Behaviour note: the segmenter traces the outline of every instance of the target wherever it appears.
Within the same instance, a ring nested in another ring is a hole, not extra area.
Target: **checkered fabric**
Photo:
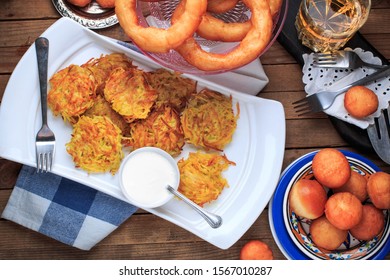
[[[88,250],[103,239],[134,213],[137,209],[136,207],[123,201],[86,186],[51,173],[44,174],[36,172],[35,168],[27,166],[23,166],[9,200],[2,214],[2,218],[7,219],[33,230],[39,232],[66,244],[70,245],[83,250]]]

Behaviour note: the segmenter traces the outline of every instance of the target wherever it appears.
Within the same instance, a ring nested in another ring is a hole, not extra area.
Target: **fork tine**
[[[39,173],[43,171],[43,156],[42,154],[38,154],[37,157],[37,173]]]
[[[37,173],[50,172],[52,168],[53,158],[53,152],[49,151],[50,152],[38,153],[37,154]]]
[[[44,162],[43,166],[44,164],[44,171],[47,172],[48,172],[48,153],[44,153],[43,155],[44,159],[43,164]]]
[[[300,105],[304,105],[308,103],[307,98],[308,97],[304,97],[304,98],[298,100],[292,103],[294,105],[294,109],[296,107],[302,106]]]
[[[331,64],[332,64],[332,65],[337,63],[336,60],[329,59],[325,60],[325,59],[323,60],[313,60],[313,64],[316,65]]]
[[[309,107],[305,110],[296,111],[297,115],[297,116],[301,116],[311,114],[315,112],[312,112],[311,107],[310,109]]]
[[[47,171],[51,171],[52,168],[53,154],[54,153],[50,152],[48,154],[48,160]]]
[[[299,116],[311,113],[312,111],[312,109],[310,105],[309,101],[307,97],[304,98],[299,100],[298,100],[292,103],[295,111],[298,115]]]
[[[313,59],[336,59],[337,57],[337,55],[333,53],[316,53],[314,54],[313,55]]]

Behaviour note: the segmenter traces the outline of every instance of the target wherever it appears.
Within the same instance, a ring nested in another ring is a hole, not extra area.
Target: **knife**
[[[379,117],[375,119],[375,123],[371,125],[367,128],[367,132],[372,145],[374,149],[377,154],[382,160],[388,164],[390,164],[390,107],[382,111]]]

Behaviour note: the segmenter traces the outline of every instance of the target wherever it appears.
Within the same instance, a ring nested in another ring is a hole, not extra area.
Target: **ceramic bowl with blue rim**
[[[314,179],[311,167],[313,156],[319,151],[315,151],[300,157],[287,167],[283,173],[270,204],[269,217],[272,232],[276,241],[284,255],[290,259],[352,260],[363,259],[383,259],[390,251],[390,210],[383,210],[385,222],[384,230],[371,240],[367,241],[362,241],[355,238],[350,234],[340,247],[335,250],[331,251],[319,247],[312,241],[309,230],[312,220],[301,217],[297,215],[291,210],[288,199],[289,193],[293,185],[300,179]],[[348,151],[340,150],[347,158],[353,171],[357,172],[366,177],[373,173],[381,170],[370,161],[363,157],[355,153]]]

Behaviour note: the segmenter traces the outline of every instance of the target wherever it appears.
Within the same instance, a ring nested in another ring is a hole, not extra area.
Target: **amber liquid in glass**
[[[366,6],[362,4],[359,0],[303,0],[297,16],[295,24],[298,32],[298,36],[302,43],[316,52],[329,52],[342,48],[345,44],[365,22],[369,12]]]

